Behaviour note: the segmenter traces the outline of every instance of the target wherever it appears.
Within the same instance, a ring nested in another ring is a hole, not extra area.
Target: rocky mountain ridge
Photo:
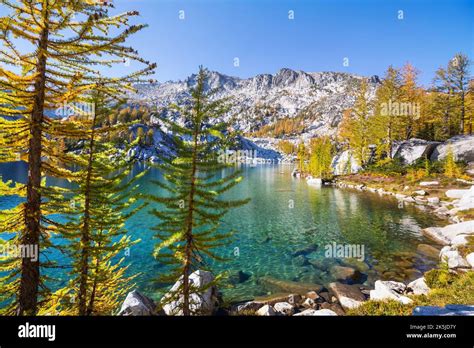
[[[284,68],[273,74],[262,74],[246,79],[226,75],[213,71],[208,71],[208,79],[206,88],[215,90],[214,98],[228,98],[232,106],[229,112],[224,115],[224,120],[230,121],[235,128],[245,133],[253,132],[280,119],[302,117],[305,123],[305,128],[302,135],[308,137],[334,134],[342,118],[342,114],[344,110],[353,106],[356,94],[362,80],[366,79],[369,83],[369,98],[374,98],[377,87],[381,82],[377,75],[369,78],[352,74],[337,72],[315,72],[311,73]],[[189,97],[189,88],[196,84],[196,75],[194,74],[183,81],[170,81],[162,83],[136,85],[137,93],[130,96],[130,103],[152,106],[164,113],[169,113],[166,107],[172,104],[186,104]]]

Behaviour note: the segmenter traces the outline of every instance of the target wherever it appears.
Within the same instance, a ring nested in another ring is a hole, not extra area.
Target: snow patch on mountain
[[[229,76],[213,71],[208,71],[208,78],[206,88],[216,90],[213,98],[228,98],[232,106],[229,112],[223,116],[223,120],[231,122],[235,129],[240,130],[246,133],[258,130],[263,126],[274,123],[279,119],[301,117],[305,119],[305,128],[303,133],[310,137],[335,134],[344,110],[353,106],[355,101],[355,96],[362,80],[367,80],[369,84],[369,98],[373,98],[380,81],[376,75],[369,78],[346,73],[334,72],[318,72],[310,73],[284,68],[273,74],[261,74],[254,77],[245,79]],[[197,75],[193,74],[183,81],[136,85],[137,93],[129,96],[131,103],[143,104],[155,107],[167,116],[175,116],[166,108],[171,104],[183,105],[189,102],[189,87],[195,86]]]

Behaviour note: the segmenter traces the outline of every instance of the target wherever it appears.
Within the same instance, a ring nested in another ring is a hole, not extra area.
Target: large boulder
[[[377,280],[375,283],[375,289],[370,291],[370,299],[372,300],[379,301],[394,300],[399,302],[403,304],[408,304],[413,303],[411,299],[403,295],[406,289],[405,284],[399,282],[391,281],[385,281]]]
[[[349,285],[335,282],[329,284],[329,288],[334,294],[341,305],[345,309],[351,309],[356,308],[362,304],[366,299],[364,295],[357,286],[353,285]]]
[[[458,161],[463,161],[470,162],[474,161],[474,136],[470,135],[459,135],[447,140],[444,144],[438,145],[431,155],[431,159],[432,161],[445,159],[447,155],[450,148],[451,148],[454,156]]]
[[[465,235],[474,235],[474,220],[464,222],[455,224],[448,225],[444,227],[432,227],[421,230],[430,237],[438,242],[442,244],[447,245],[451,244],[453,239],[458,235],[462,234]]]
[[[347,174],[356,173],[362,168],[354,156],[351,150],[346,150],[341,153],[337,154],[332,160],[331,167],[334,175],[343,175]]]
[[[413,313],[414,316],[474,316],[474,305],[452,305],[447,305],[443,308],[444,307],[430,306],[419,306],[414,308]]]
[[[211,283],[214,281],[214,277],[210,272],[198,270],[189,275],[189,279],[190,287],[199,290],[191,292],[189,300],[190,304],[190,310],[192,315],[210,315],[215,311],[218,300],[217,288]],[[177,294],[182,285],[182,276],[173,286],[167,294],[162,298],[161,303],[164,304],[163,309],[167,315],[183,315],[182,308],[183,298],[182,294]]]
[[[409,165],[413,163],[417,160],[421,158],[429,158],[435,149],[440,143],[436,142],[428,141],[414,138],[409,140],[395,143],[393,154],[394,152],[394,158],[398,158],[405,164]]]
[[[466,260],[471,267],[472,268],[474,268],[474,252],[469,253],[466,257]]]
[[[157,315],[156,309],[157,307],[153,300],[143,295],[136,290],[131,291],[133,292],[128,293],[126,298],[122,305],[118,315],[123,316],[148,316]]]
[[[459,199],[465,194],[469,191],[466,189],[452,189],[446,191],[445,194],[448,198]]]
[[[451,269],[466,268],[470,268],[470,266],[467,261],[463,258],[459,252],[456,247],[450,246],[446,246],[441,249],[440,254],[440,260],[447,263],[449,268]]]
[[[411,282],[407,285],[407,290],[415,295],[426,295],[429,293],[430,289],[427,285],[425,280],[423,276]]]
[[[457,210],[462,211],[467,210],[474,209],[474,184],[470,189],[465,191],[460,198],[458,202],[454,204],[457,209]]]

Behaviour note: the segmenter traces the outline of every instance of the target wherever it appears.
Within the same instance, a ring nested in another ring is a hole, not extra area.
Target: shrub
[[[409,168],[407,171],[406,178],[410,181],[415,182],[413,181],[417,181],[429,175],[427,173],[425,170],[426,169],[419,169]]]
[[[369,165],[366,169],[365,172],[377,174],[390,175],[402,175],[406,174],[407,169],[399,158],[393,159],[385,159],[374,164]]]
[[[434,269],[427,272],[426,272],[424,276],[426,284],[431,288],[442,288],[447,286],[451,284],[455,279],[455,275],[452,273],[450,273],[448,269],[444,268],[442,269]]]
[[[444,175],[449,178],[457,178],[462,176],[462,172],[460,167],[456,162],[454,154],[451,147],[449,145],[446,158],[444,161]]]
[[[289,141],[285,140],[281,140],[277,145],[277,148],[286,154],[292,154],[296,152],[296,148],[294,144]]]

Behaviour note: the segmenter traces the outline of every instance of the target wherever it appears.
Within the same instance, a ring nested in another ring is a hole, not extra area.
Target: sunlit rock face
[[[374,98],[376,89],[380,82],[379,78],[375,76],[369,78],[351,74],[331,72],[305,72],[284,68],[273,74],[262,74],[246,79],[228,76],[214,71],[209,71],[206,88],[217,90],[213,98],[230,98],[232,106],[228,113],[224,114],[224,119],[228,121],[233,117],[233,126],[244,132],[249,132],[257,130],[263,126],[285,118],[303,117],[305,124],[304,134],[308,136],[334,135],[342,118],[343,110],[350,108],[354,105],[355,97],[361,82],[365,79],[369,84],[368,99]],[[158,107],[164,113],[173,116],[171,112],[163,109],[171,103],[184,104],[189,96],[189,87],[193,87],[197,81],[194,74],[183,81],[173,81],[151,84],[143,84],[136,86],[138,93],[130,95],[131,103],[143,103]]]

